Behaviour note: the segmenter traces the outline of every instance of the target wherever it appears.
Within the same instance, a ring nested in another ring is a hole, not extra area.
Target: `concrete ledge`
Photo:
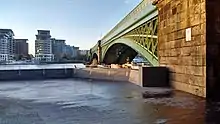
[[[170,87],[170,76],[168,68],[164,67],[143,67],[138,70],[126,69],[121,68],[117,69],[110,68],[104,69],[106,68],[92,68],[78,69],[74,69],[74,72],[73,77],[76,78],[95,79],[101,80],[118,81],[130,82],[140,86],[143,87]]]
[[[99,80],[108,81],[125,82],[129,82],[133,83],[142,87],[145,86],[149,86],[147,85],[142,85],[145,84],[151,84],[152,87],[153,82],[154,84],[155,79],[160,78],[161,80],[157,81],[158,84],[155,85],[160,86],[159,83],[162,82],[163,84],[161,85],[165,85],[163,81],[164,77],[163,77],[166,73],[162,70],[155,68],[153,68],[154,71],[152,73],[154,74],[150,74],[152,69],[148,67],[143,67],[142,72],[141,70],[123,69],[122,68],[118,69],[114,69],[96,68],[88,68],[78,69],[74,68],[52,69],[40,69],[20,70],[4,70],[0,71],[0,81],[22,80],[31,80],[52,79],[56,79],[75,78],[86,79]],[[157,78],[152,76],[152,75],[156,76],[157,73]],[[150,78],[154,78],[154,79],[150,79]]]
[[[72,78],[73,73],[73,69],[71,68],[65,68],[63,69],[36,69],[20,70],[0,70],[0,81],[4,81],[21,80],[34,80],[51,79],[57,79],[68,78]]]
[[[143,88],[142,96],[145,98],[157,98],[166,97],[170,97],[172,95],[173,91],[171,88],[164,88],[152,87],[150,88]]]
[[[76,78],[92,79],[97,80],[118,81],[117,82],[123,81],[121,82],[128,82],[128,81],[136,84],[141,86],[139,79],[139,72],[138,70],[124,69],[115,69],[107,68],[109,69],[99,68],[86,68],[84,69],[74,69],[74,72],[73,77]]]

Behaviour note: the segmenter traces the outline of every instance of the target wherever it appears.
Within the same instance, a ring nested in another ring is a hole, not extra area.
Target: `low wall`
[[[73,69],[71,68],[67,68],[65,69],[36,69],[20,70],[0,70],[0,81],[4,81],[19,80],[32,80],[49,79],[55,79],[64,78],[72,78],[73,73]]]
[[[111,69],[95,68],[86,68],[84,69],[75,69],[74,72],[73,77],[78,78],[95,79],[100,80],[117,81],[127,81],[131,82],[140,86],[143,86],[139,83],[141,82],[139,76],[139,70],[123,69],[122,68],[118,69]]]
[[[26,69],[16,70],[0,70],[0,81],[5,81],[28,80],[32,80],[51,79],[72,78],[76,78],[93,79],[101,80],[116,81],[129,81],[138,85],[140,85],[139,82],[140,82],[138,77],[139,73],[139,71],[138,70],[122,69],[113,69],[93,68],[87,68],[81,69],[66,68],[62,69],[32,69],[24,70]]]
[[[95,79],[99,80],[118,81],[124,81],[133,83],[142,87],[170,87],[170,78],[169,69],[165,67],[143,67],[138,70],[126,69],[121,68],[119,69],[115,69],[109,68],[111,69],[97,68],[91,68],[79,69],[75,69],[74,72],[73,77],[78,78]]]
[[[54,79],[71,78],[75,78],[94,79],[99,80],[118,81],[128,81],[136,84],[141,86],[139,82],[139,72],[138,70],[124,69],[113,69],[93,68],[87,68],[81,69],[66,68],[62,69],[32,69],[24,70],[26,69],[16,70],[0,70],[0,81],[6,81],[29,80],[33,80],[50,79]]]
[[[0,81],[23,80],[32,80],[51,79],[74,78],[101,80],[113,81],[120,82],[129,82],[133,83],[142,87],[164,87],[168,83],[167,76],[168,73],[165,68],[161,67],[152,67],[154,68],[148,67],[143,67],[138,70],[127,69],[119,68],[121,69],[106,68],[108,69],[102,68],[90,68],[78,69],[74,68],[52,69],[32,69],[24,70],[26,69],[20,70],[0,70]]]

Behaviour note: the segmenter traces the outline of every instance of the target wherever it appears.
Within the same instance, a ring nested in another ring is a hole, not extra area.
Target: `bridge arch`
[[[130,38],[120,38],[112,42],[103,50],[103,55],[102,53],[103,58],[102,58],[103,60],[101,61],[106,62],[107,57],[109,57],[108,52],[112,52],[111,51],[112,48],[117,47],[116,45],[118,44],[120,47],[120,45],[123,46],[127,46],[127,49],[131,50],[130,57],[132,58],[130,58],[132,61],[133,57],[133,56],[135,57],[138,53],[140,54],[145,58],[152,64],[150,65],[156,66],[160,65],[159,64],[157,57],[156,57],[149,52],[149,50],[145,49],[147,48],[140,45]],[[120,61],[122,62],[125,60],[123,59]],[[123,56],[125,57],[128,55]],[[135,54],[136,52],[136,54],[135,56],[134,55]],[[121,57],[123,57],[122,55]],[[109,53],[110,54],[112,53]]]
[[[137,52],[130,47],[125,44],[121,43],[116,43],[112,45],[107,51],[103,59],[103,63],[108,64],[123,64],[127,62],[127,58],[129,58],[129,62],[131,62],[137,54]]]
[[[97,53],[93,53],[91,60],[95,60],[94,59],[98,60],[98,56]]]

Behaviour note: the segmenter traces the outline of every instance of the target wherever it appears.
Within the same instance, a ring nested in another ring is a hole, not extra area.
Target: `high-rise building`
[[[58,39],[52,38],[51,37],[52,45],[52,53],[54,54],[54,58],[55,60],[59,60],[62,59],[63,56],[65,52],[65,44],[66,46],[65,40]]]
[[[28,39],[16,39],[14,40],[15,48],[15,55],[19,55],[26,56],[27,58],[28,54],[28,42],[27,44]]]
[[[14,54],[14,38],[13,40],[14,32],[10,29],[0,29],[0,61],[9,62],[11,60],[13,60]]]
[[[65,52],[64,52],[67,57],[72,58],[73,56],[73,47],[69,45],[65,45]]]
[[[79,54],[79,47],[74,47],[73,45],[73,58],[76,58]]]
[[[44,62],[52,61],[54,59],[54,55],[52,53],[52,45],[50,31],[48,30],[38,30],[38,34],[36,35],[35,46],[35,58],[39,61],[46,61]]]
[[[81,55],[85,55],[84,56],[89,54],[89,50],[79,50],[79,54]]]

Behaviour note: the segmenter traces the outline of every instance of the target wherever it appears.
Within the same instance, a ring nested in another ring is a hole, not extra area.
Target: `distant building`
[[[76,58],[79,54],[79,47],[76,47],[72,46],[73,48],[73,56],[72,54],[73,58]]]
[[[73,56],[73,47],[69,45],[65,45],[65,50],[64,51],[66,52],[64,52],[67,57],[72,58]]]
[[[65,52],[65,44],[66,46],[65,40],[62,40],[53,38],[51,39],[52,43],[52,53],[54,54],[54,58],[55,60],[59,60],[62,59],[63,56]]]
[[[3,62],[8,62],[12,60],[13,60],[14,54],[14,39],[13,41],[14,32],[10,29],[0,29],[0,62],[5,61]]]
[[[15,55],[15,44],[14,39],[11,39],[8,46],[9,48],[9,52],[12,57]]]
[[[54,59],[54,55],[52,53],[52,45],[50,31],[48,30],[38,30],[38,34],[36,35],[35,46],[35,54],[36,60],[41,61],[47,61],[45,62],[52,61]]]
[[[88,55],[89,54],[89,50],[79,50],[79,54],[85,56],[83,55]]]
[[[27,57],[28,55],[28,42],[27,44],[28,39],[14,39],[15,48],[14,52],[15,50],[15,55],[22,55],[24,58],[24,56]]]

